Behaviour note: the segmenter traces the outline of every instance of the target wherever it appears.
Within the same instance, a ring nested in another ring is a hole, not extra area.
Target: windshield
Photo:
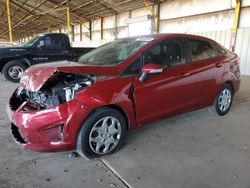
[[[25,46],[32,46],[41,36],[38,35],[34,37],[29,40],[24,44],[22,45]]]
[[[116,40],[112,42],[106,44],[84,55],[79,58],[78,62],[89,65],[111,66],[115,66],[121,63],[127,59],[134,53],[147,44],[154,39],[152,38],[131,38],[127,39],[124,39]]]

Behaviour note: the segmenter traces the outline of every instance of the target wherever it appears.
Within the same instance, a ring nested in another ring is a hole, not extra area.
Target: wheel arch
[[[126,122],[126,129],[128,132],[129,126],[130,128],[130,123],[128,115],[125,111],[125,110],[120,107],[120,106],[113,104],[109,104],[111,105],[107,105],[103,107],[107,107],[115,109],[121,113],[124,117]]]
[[[226,84],[230,85],[233,91],[233,94],[235,92],[234,85],[232,81],[230,80],[227,81],[223,84],[225,85]],[[222,85],[222,87],[223,87],[223,86]]]
[[[130,123],[129,118],[127,114],[123,108],[115,104],[109,104],[107,105],[101,106],[96,108],[90,112],[87,116],[84,121],[97,111],[97,110],[105,108],[110,108],[114,109],[118,111],[124,116],[126,123],[126,127],[127,131],[129,128],[129,124],[130,126],[129,121]]]
[[[7,63],[14,62],[21,63],[28,67],[32,65],[31,64],[29,60],[25,58],[20,58],[18,59],[9,59],[7,60],[3,63],[2,64],[0,67],[0,72],[2,72],[3,68]]]
[[[107,104],[109,105],[100,106],[90,112],[83,121],[82,125],[79,128],[78,132],[76,136],[75,142],[76,146],[76,150],[80,155],[85,157],[88,159],[90,159],[94,157],[100,157],[95,155],[97,154],[92,153],[94,154],[88,153],[90,152],[86,150],[86,148],[88,148],[88,146],[86,147],[83,147],[81,139],[82,139],[82,135],[85,129],[84,124],[92,115],[99,110],[107,109],[112,110],[114,110],[121,113],[125,120],[127,125],[126,126],[124,133],[124,134],[127,132],[128,126],[128,120],[126,114],[122,108],[116,105],[111,104]],[[112,151],[110,152],[112,153],[118,150],[117,149]],[[119,149],[121,146],[117,145]],[[124,135],[123,137],[124,140]],[[85,148],[85,150],[83,149]]]
[[[28,67],[32,65],[31,64],[30,61],[26,58],[19,58],[21,59],[16,59],[8,62],[13,62],[22,63]]]

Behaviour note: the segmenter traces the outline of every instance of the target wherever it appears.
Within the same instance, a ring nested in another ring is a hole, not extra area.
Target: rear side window
[[[205,41],[197,40],[193,39],[189,39],[189,43],[190,47],[192,61],[197,61],[206,59],[211,58],[216,56],[216,51],[210,43]]]
[[[60,35],[54,35],[52,38],[51,36],[52,40],[52,48],[64,48],[65,47],[63,37]]]
[[[52,42],[51,37],[45,37],[44,40],[44,45],[47,49],[48,48],[52,47]]]

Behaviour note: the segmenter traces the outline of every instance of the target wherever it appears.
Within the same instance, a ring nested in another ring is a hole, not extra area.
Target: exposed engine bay
[[[35,92],[29,91],[23,88],[19,88],[16,94],[16,97],[20,98],[20,103],[22,103],[26,100],[28,102],[30,107],[32,107],[36,109],[45,109],[49,108],[53,106],[56,106],[74,99],[75,95],[76,92],[79,91],[83,90],[87,87],[93,85],[96,80],[96,76],[85,75],[71,74],[59,72],[56,72],[48,79],[39,91]],[[18,104],[13,104],[12,107],[16,106],[16,108],[18,108]],[[15,103],[17,102],[16,100]]]

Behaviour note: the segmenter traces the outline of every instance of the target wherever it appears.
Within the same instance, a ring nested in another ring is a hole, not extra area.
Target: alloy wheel
[[[106,154],[108,153],[116,147],[120,140],[121,136],[121,125],[119,121],[115,118],[110,116],[108,116],[101,119],[97,122],[95,124],[91,130],[91,131],[89,135],[89,144],[92,151],[97,154]]]
[[[228,110],[231,104],[232,100],[232,94],[230,90],[226,88],[220,93],[220,95],[218,99],[218,106],[221,111],[224,112]]]
[[[14,66],[10,67],[10,68],[8,72],[10,77],[14,79],[20,79],[22,74],[24,73],[22,72],[24,72],[22,67],[18,66]]]

